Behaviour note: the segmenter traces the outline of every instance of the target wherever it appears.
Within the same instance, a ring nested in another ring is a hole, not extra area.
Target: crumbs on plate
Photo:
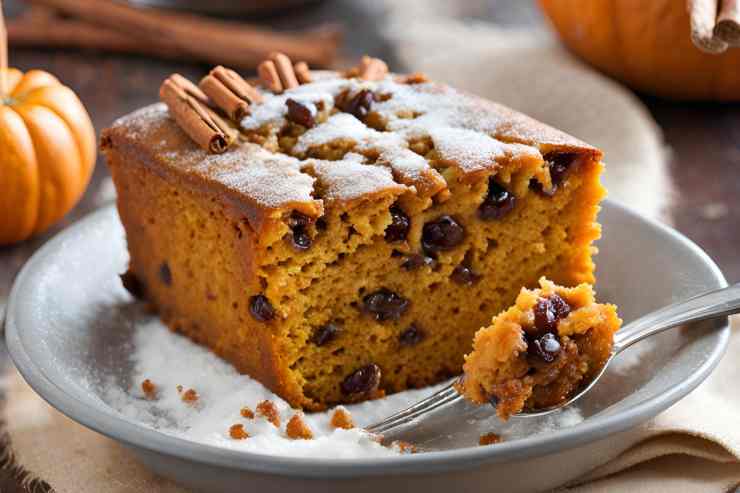
[[[239,440],[245,439],[250,436],[245,430],[243,424],[233,424],[229,429],[229,434],[232,439]]]
[[[351,414],[345,408],[340,406],[341,407],[337,407],[332,416],[330,422],[331,426],[335,428],[350,429],[355,427]]]
[[[276,427],[279,428],[280,426],[280,419],[276,405],[272,401],[268,400],[262,400],[257,406],[256,410],[257,414],[264,417]]]
[[[479,445],[483,446],[485,445],[489,445],[493,444],[500,443],[502,440],[501,436],[495,433],[491,432],[486,434],[481,435],[479,439]]]
[[[313,434],[310,428],[303,419],[301,414],[294,414],[286,425],[286,433],[289,438],[294,439],[304,439],[308,440],[313,438]]]
[[[145,397],[148,399],[155,399],[157,395],[157,386],[148,378],[142,381],[141,387]]]
[[[198,393],[192,388],[182,392],[181,397],[182,401],[190,405],[194,405],[198,401],[199,397]]]
[[[402,454],[415,454],[418,450],[416,446],[408,442],[399,440],[394,442],[391,447],[396,449]]]

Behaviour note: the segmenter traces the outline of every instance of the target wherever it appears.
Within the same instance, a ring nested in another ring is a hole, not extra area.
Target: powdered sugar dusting
[[[302,166],[298,159],[282,154],[273,153],[256,144],[244,143],[222,154],[211,154],[192,143],[186,135],[176,128],[173,134],[174,123],[170,118],[165,104],[160,103],[146,107],[118,120],[113,126],[125,127],[127,137],[137,142],[147,139],[147,149],[161,161],[180,172],[197,176],[206,182],[217,183],[245,196],[264,207],[275,208],[290,204],[311,202],[315,178],[300,171]]]
[[[294,149],[295,153],[304,153],[315,146],[340,142],[350,142],[355,151],[374,153],[378,155],[377,162],[390,167],[397,175],[398,180],[408,185],[417,185],[436,192],[446,186],[444,180],[435,169],[431,167],[425,158],[408,149],[408,142],[400,135],[395,133],[381,132],[366,126],[352,115],[345,113],[337,113],[329,117],[327,121],[300,136]]]
[[[495,160],[503,157],[520,153],[540,155],[536,148],[521,144],[513,146],[490,136],[504,124],[498,113],[487,111],[469,97],[452,89],[429,83],[413,85],[396,83],[390,76],[380,82],[374,82],[341,79],[344,84],[331,86],[332,91],[346,90],[352,95],[363,89],[369,89],[382,96],[382,100],[373,103],[372,108],[386,123],[389,132],[381,132],[369,127],[350,114],[341,112],[333,114],[324,122],[300,136],[292,152],[301,155],[313,147],[340,142],[352,142],[358,150],[378,149],[384,161],[407,180],[421,180],[423,176],[428,175],[431,167],[424,158],[408,152],[408,139],[431,137],[444,159],[461,168],[464,173],[488,169],[495,170]],[[258,120],[276,122],[285,110],[281,107],[270,116],[262,115],[258,118],[245,119],[248,128],[254,128]],[[310,84],[302,87],[305,95],[310,98],[322,93],[312,92]],[[274,96],[273,100],[280,100],[283,107],[284,96]]]
[[[299,158],[309,155],[312,148],[335,144],[347,145],[351,150],[373,157],[374,161],[343,161],[343,165],[310,162],[270,151],[254,149],[252,144],[241,145],[220,156],[210,155],[198,148],[178,131],[173,134],[174,122],[168,117],[166,107],[161,103],[147,107],[117,121],[114,126],[125,127],[127,136],[137,140],[145,139],[149,151],[162,158],[169,166],[224,185],[265,207],[280,207],[286,204],[311,200],[315,179],[305,174],[305,169],[315,169],[315,176],[323,183],[329,199],[355,198],[361,193],[370,193],[396,186],[394,179],[421,195],[432,195],[446,187],[443,177],[422,157],[409,149],[409,141],[430,138],[437,153],[446,165],[458,166],[463,173],[485,171],[496,172],[498,160],[525,154],[540,158],[539,144],[564,145],[592,149],[579,141],[506,108],[434,83],[406,84],[395,82],[393,74],[378,82],[343,78],[332,72],[317,72],[314,82],[277,94],[262,90],[265,102],[251,106],[251,113],[239,123],[247,131],[269,127],[276,133],[286,124],[286,99],[295,99],[316,114],[321,111],[326,120],[300,135],[290,152]],[[339,94],[353,95],[364,89],[372,91],[376,97],[370,108],[383,121],[383,132],[370,127],[351,114],[333,107]],[[393,174],[375,168],[363,169],[374,164],[390,167]]]
[[[237,151],[216,155],[209,155],[193,168],[193,170],[218,181],[254,199],[262,204],[275,207],[292,202],[307,202],[313,200],[312,194],[315,178],[301,171],[301,162],[297,159],[284,155],[272,153],[255,144],[246,144]]]
[[[490,167],[491,162],[502,157],[506,154],[506,144],[496,140],[485,134],[467,129],[446,127],[430,129],[430,136],[438,153],[443,160],[457,163],[463,169],[467,172],[482,170]]]
[[[380,151],[377,162],[391,167],[398,180],[403,183],[414,186],[420,195],[430,196],[441,190],[445,189],[447,185],[445,179],[441,176],[439,172],[428,164],[425,158],[407,148],[393,145],[385,146],[381,143],[375,143],[372,147]]]
[[[343,140],[351,141],[355,143],[380,138],[379,132],[366,126],[352,115],[345,113],[338,113],[329,117],[327,121],[307,131],[299,137],[293,151],[299,154],[305,153],[312,147],[327,144],[338,141]]]
[[[382,166],[363,164],[360,154],[349,154],[342,160],[336,161],[314,160],[306,163],[304,168],[309,168],[319,179],[324,189],[323,198],[329,200],[353,200],[372,193],[376,193],[380,190],[390,190],[398,194],[410,188],[397,184],[394,180],[389,168]]]
[[[129,114],[115,120],[111,127],[127,127],[129,134],[132,138],[142,138],[153,125],[160,124],[169,118],[167,107],[165,103],[156,103],[151,105],[141,108]]]
[[[349,80],[339,78],[321,79],[310,84],[304,84],[278,95],[263,90],[264,103],[250,107],[251,113],[239,123],[244,129],[256,129],[266,125],[280,126],[284,122],[284,118],[287,112],[286,102],[289,98],[297,101],[310,108],[315,106],[320,102],[327,108],[333,107],[334,97],[349,85]]]
[[[430,171],[437,172],[428,165],[427,161],[421,156],[405,147],[389,146],[385,146],[381,143],[376,146],[381,151],[377,161],[388,163],[394,169],[410,180],[420,180],[424,174]]]

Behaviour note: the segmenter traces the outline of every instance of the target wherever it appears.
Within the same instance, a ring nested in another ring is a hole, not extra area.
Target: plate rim
[[[717,329],[718,341],[699,368],[680,384],[661,394],[648,397],[619,413],[594,417],[575,426],[499,444],[495,447],[473,447],[380,458],[338,459],[279,456],[234,450],[196,442],[161,432],[124,418],[111,409],[104,409],[79,401],[52,380],[32,361],[21,340],[15,314],[25,281],[44,260],[50,251],[90,223],[96,223],[115,209],[115,204],[110,204],[88,214],[50,239],[32,255],[16,277],[8,300],[4,327],[6,346],[12,361],[30,387],[49,404],[74,421],[127,446],[212,466],[298,478],[342,478],[396,474],[435,473],[468,469],[485,464],[502,463],[543,456],[603,439],[613,434],[627,430],[656,415],[689,393],[708,377],[718,364],[726,350],[730,335],[729,319],[725,318]],[[641,215],[628,207],[607,199],[602,204],[652,227],[676,240],[693,253],[710,269],[718,288],[728,285],[718,265],[700,247],[676,230],[659,222]]]

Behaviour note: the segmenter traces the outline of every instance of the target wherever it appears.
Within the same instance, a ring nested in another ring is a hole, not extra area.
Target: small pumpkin
[[[7,70],[7,89],[5,95],[0,95],[0,244],[8,244],[20,241],[44,231],[64,216],[80,199],[90,179],[96,159],[96,141],[94,128],[84,107],[72,90],[64,86],[51,74],[36,69],[24,73],[12,68]]]
[[[539,0],[540,6],[550,20],[564,43],[571,51],[607,74],[639,90],[672,99],[693,100],[740,101],[740,48],[731,48],[721,54],[715,55],[704,53],[694,46],[690,38],[690,21],[685,0]]]

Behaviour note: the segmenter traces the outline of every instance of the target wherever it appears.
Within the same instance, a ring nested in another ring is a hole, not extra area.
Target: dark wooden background
[[[740,280],[740,134],[740,104],[677,103],[639,95],[664,132],[667,146],[671,149],[670,172],[678,188],[673,213],[676,227],[702,247],[716,260],[730,282]],[[164,77],[176,71],[197,80],[209,68],[199,64],[169,62],[86,51],[11,49],[10,54],[10,64],[24,70],[38,68],[50,71],[77,92],[89,111],[98,131],[111,123],[115,118],[156,100],[159,83]],[[376,1],[328,0],[299,11],[260,18],[259,22],[280,28],[309,27],[318,20],[331,20],[344,24],[347,34],[343,57],[352,60],[366,53],[387,59],[392,69],[402,71],[393,54],[393,49],[378,35],[383,15]],[[29,256],[52,235],[100,205],[106,195],[100,191],[108,172],[100,159],[92,181],[84,198],[63,222],[41,237],[12,247],[0,247],[0,310],[18,270]],[[544,22],[530,2],[522,0],[474,0],[464,2],[465,16],[508,24],[538,27]],[[25,8],[20,0],[5,0],[6,14],[12,17]],[[7,491],[7,484],[0,479],[0,490]],[[0,364],[6,359],[0,352]]]

